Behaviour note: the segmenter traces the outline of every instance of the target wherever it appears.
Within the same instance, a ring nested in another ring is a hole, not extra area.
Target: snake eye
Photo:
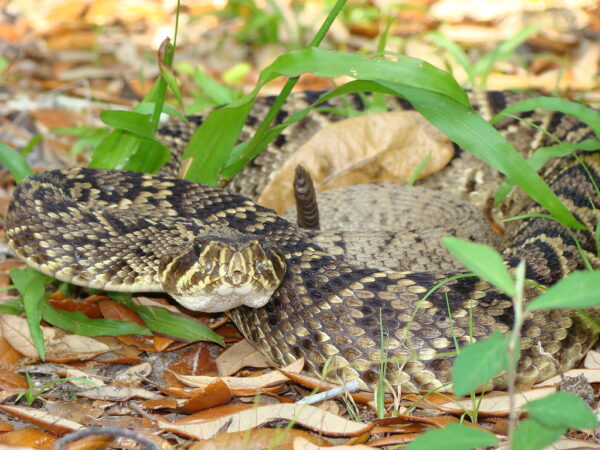
[[[208,261],[204,263],[204,269],[206,272],[210,272],[213,268],[214,266],[213,262],[209,261]]]

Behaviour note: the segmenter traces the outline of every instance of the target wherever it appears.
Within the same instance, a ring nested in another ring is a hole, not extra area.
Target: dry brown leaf
[[[279,370],[297,384],[318,392],[322,392],[340,386],[336,384],[327,382],[317,378],[301,373],[289,371],[284,368],[279,369]],[[365,404],[374,401],[374,394],[367,392],[356,392],[352,393],[348,393],[355,402]],[[443,400],[446,401],[447,397]]]
[[[43,365],[46,370],[54,370],[56,374],[61,377],[80,378],[84,379],[96,385],[96,387],[105,385],[104,380],[100,377],[68,365],[44,363]],[[93,385],[76,379],[72,379],[68,382],[82,389],[90,388]]]
[[[374,181],[391,180],[401,183],[408,180],[419,163],[431,154],[431,159],[421,172],[419,178],[424,177],[441,169],[449,162],[455,152],[449,139],[417,113],[413,111],[393,111],[347,119],[330,125],[316,133],[312,138],[295,152],[276,173],[259,197],[258,202],[281,213],[294,203],[294,198],[291,180],[297,165],[301,164],[310,172],[317,191],[343,186],[366,183]]]
[[[600,370],[591,368],[592,369],[572,369],[565,372],[564,375],[566,377],[576,377],[582,375],[587,379],[589,383],[600,383]],[[534,388],[550,386],[555,387],[561,380],[561,376],[557,375],[545,381],[541,382],[534,386]]]
[[[22,355],[13,348],[5,338],[0,336],[0,367],[5,368],[10,368],[14,366],[18,360],[22,358]]]
[[[16,372],[0,368],[0,390],[12,389],[19,388],[23,389],[27,389],[28,385],[27,382],[23,376]]]
[[[225,382],[230,389],[249,389],[265,387],[286,382],[290,379],[278,371],[273,371],[264,375],[252,377],[218,377]],[[203,386],[212,383],[217,377],[201,376],[188,376],[175,374],[176,378],[180,381],[190,386]],[[283,369],[293,372],[297,372],[301,371],[304,365],[304,359],[300,358]]]
[[[76,422],[46,413],[46,412],[40,409],[21,406],[7,405],[0,405],[0,410],[12,416],[20,419],[56,434],[61,435],[84,428],[84,426]]]
[[[561,438],[556,442],[546,448],[546,450],[576,450],[574,449],[583,450],[600,449],[600,444],[594,443],[590,441],[578,440],[574,440],[565,438]]]
[[[583,362],[583,366],[587,369],[599,369],[600,367],[600,352],[593,350],[589,350],[591,351],[588,351],[585,357]]]
[[[245,339],[236,343],[223,352],[216,360],[217,369],[220,376],[226,376],[234,374],[244,367],[264,368],[272,366],[261,353],[254,347]]]
[[[103,386],[101,387],[88,389],[78,392],[78,396],[97,400],[116,401],[125,401],[133,399],[144,399],[144,400],[160,398],[161,396],[154,392],[139,388],[132,388],[116,386]]]
[[[318,450],[323,447],[318,445],[302,436],[299,436],[294,439],[292,447],[293,450]],[[360,444],[358,445],[346,445],[326,446],[332,450],[372,450],[376,448],[374,447]]]
[[[71,334],[65,331],[56,328],[42,326],[42,330],[46,347],[46,354],[48,359],[55,358],[59,358],[63,360],[73,358],[80,360],[84,358],[92,358],[97,355],[111,350],[104,344],[92,338]],[[7,340],[11,346],[24,355],[33,359],[38,359],[39,355],[33,344],[26,319],[12,315],[0,315],[0,327],[2,334]]]
[[[174,423],[158,420],[159,428],[197,439],[209,439],[220,433],[244,431],[277,420],[287,420],[324,435],[341,437],[359,435],[366,432],[372,428],[372,424],[365,424],[351,421],[309,405],[281,404],[260,406],[214,420],[188,421],[184,423]]]
[[[167,367],[172,372],[185,375],[203,375],[212,376],[217,374],[217,369],[215,361],[206,342],[198,342],[187,347],[179,359]],[[166,382],[170,382],[172,377],[171,372],[164,372]]]
[[[227,385],[222,380],[217,378],[214,382],[196,391],[194,396],[188,399],[179,406],[177,412],[184,414],[192,414],[197,412],[203,410],[226,404],[231,398],[231,392]]]
[[[482,400],[477,403],[478,407],[478,414],[484,417],[487,415],[500,416],[508,415],[509,411],[509,395],[505,393],[495,393],[493,394],[485,394]],[[544,387],[520,392],[515,398],[515,407],[519,408],[527,402],[539,399],[556,392],[555,387]],[[472,399],[465,399],[463,400],[455,400],[445,404],[439,405],[440,409],[450,412],[460,414],[467,410],[472,410],[474,406]]]
[[[46,450],[51,450],[54,448],[54,444],[59,438],[59,437],[50,433],[34,428],[23,428],[25,429],[15,430],[0,434],[0,444],[6,448],[18,446]]]
[[[254,429],[248,431],[228,433],[223,433],[211,439],[201,441],[194,444],[188,449],[193,450],[212,450],[233,449],[242,448],[246,450],[261,450],[266,448],[276,450],[288,450],[292,445],[299,438],[316,446],[312,448],[331,447],[330,443],[321,437],[313,435],[303,430],[289,429]]]

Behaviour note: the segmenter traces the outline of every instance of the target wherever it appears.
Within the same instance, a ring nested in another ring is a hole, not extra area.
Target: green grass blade
[[[33,173],[25,161],[24,157],[19,153],[0,141],[0,164],[8,169],[18,184]]]
[[[564,142],[553,146],[547,146],[538,148],[527,161],[533,170],[537,171],[543,167],[551,158],[568,156],[577,150],[588,151],[595,151],[600,150],[600,141],[593,139],[586,139],[586,140],[576,144]],[[494,206],[498,207],[515,184],[506,179],[495,194],[494,202]]]
[[[427,34],[426,38],[439,47],[447,51],[462,68],[468,76],[470,85],[472,86],[474,81],[473,67],[467,55],[462,47],[442,34],[436,31]]]
[[[384,86],[393,90],[411,102],[418,111],[453,141],[505,175],[518,185],[533,199],[543,206],[563,225],[580,229],[585,229],[584,225],[578,222],[572,214],[531,167],[527,164],[525,159],[486,121],[477,114],[474,110],[438,93],[385,82],[379,82]]]
[[[147,328],[130,322],[113,319],[91,319],[79,312],[73,312],[56,309],[52,307],[48,301],[43,301],[41,305],[42,315],[43,319],[49,323],[57,327],[68,331],[75,334],[93,337],[98,336],[115,336],[132,334],[139,335],[152,335],[152,332]]]
[[[510,38],[500,43],[495,50],[481,57],[474,65],[472,71],[473,77],[481,75],[481,79],[479,84],[481,88],[486,87],[487,79],[495,64],[499,61],[507,58],[514,54],[514,50],[532,35],[538,31],[539,27],[531,24],[520,31]]]
[[[506,108],[491,119],[489,123],[494,124],[503,119],[508,114],[516,114],[521,112],[530,111],[539,108],[554,111],[558,111],[568,115],[572,115],[588,125],[593,131],[596,136],[600,136],[600,113],[597,111],[581,104],[554,97],[536,97],[518,102]]]

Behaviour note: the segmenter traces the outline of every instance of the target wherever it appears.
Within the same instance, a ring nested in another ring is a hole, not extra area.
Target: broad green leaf
[[[453,237],[447,237],[442,240],[449,252],[463,264],[468,269],[484,280],[496,287],[511,297],[515,294],[515,287],[511,276],[506,269],[500,255],[493,249],[489,246],[468,241]]]
[[[503,335],[499,332],[494,332],[489,338],[464,347],[458,355],[454,363],[452,370],[452,381],[455,395],[462,396],[471,392],[484,383],[490,380],[499,373],[502,368],[506,366],[506,341]]]
[[[45,296],[45,285],[52,279],[35,270],[30,268],[20,269],[14,266],[10,271],[11,278],[17,289],[22,296],[29,330],[35,347],[39,354],[41,359],[45,360],[45,345],[42,331],[40,326],[41,316],[41,311],[40,304]]]
[[[208,115],[202,125],[195,131],[186,147],[183,158],[192,158],[192,162],[184,175],[187,179],[212,185],[216,185],[220,169],[225,165],[230,151],[236,143],[252,105],[252,101],[248,101],[241,106],[233,108],[226,107],[214,110]]]
[[[8,169],[18,184],[24,179],[33,174],[22,155],[4,143],[0,142],[0,164]]]
[[[137,172],[154,173],[158,171],[170,158],[170,150],[163,144],[153,139],[141,138],[139,145],[138,150],[134,152],[124,166],[124,170]]]
[[[137,135],[150,139],[154,139],[154,127],[148,116],[132,111],[107,110],[101,112],[100,117],[104,123],[117,129],[125,130]]]
[[[529,418],[534,420],[547,427],[592,428],[598,427],[598,422],[588,405],[580,398],[570,392],[560,391],[540,399],[529,402],[522,407],[529,412]]]
[[[565,278],[558,282],[549,289],[527,305],[526,309],[530,311],[545,309],[576,308],[585,308],[594,306],[600,303],[600,271],[577,271],[570,274]]]
[[[479,447],[488,447],[496,444],[498,440],[493,434],[461,424],[451,424],[443,428],[431,430],[423,434],[410,443],[404,448],[407,450],[438,450],[443,448],[445,450],[467,450]]]
[[[93,337],[98,336],[115,336],[132,334],[141,335],[153,335],[149,329],[130,322],[113,319],[91,319],[79,312],[74,312],[59,310],[52,307],[48,301],[44,301],[41,305],[43,319],[49,323],[59,328],[66,330],[75,334]]]
[[[547,427],[532,419],[527,419],[521,423],[519,427],[515,430],[513,438],[512,448],[520,450],[540,450],[545,449],[562,436],[566,431],[568,427]]]
[[[552,110],[559,111],[565,114],[573,116],[590,126],[596,136],[600,136],[600,113],[593,109],[585,106],[581,104],[554,97],[536,97],[518,102],[506,108],[491,119],[490,123],[494,124],[503,119],[506,114],[514,114],[539,108],[547,110]]]
[[[185,316],[175,315],[162,308],[156,307],[148,307],[134,304],[130,302],[124,302],[127,306],[135,311],[149,328],[155,332],[163,334],[171,337],[190,341],[203,340],[208,340],[223,346],[223,338],[199,321]]]
[[[90,168],[111,169],[118,169],[122,170],[125,166],[130,158],[137,149],[141,140],[141,137],[121,129],[116,129],[106,136],[94,151],[89,166]]]

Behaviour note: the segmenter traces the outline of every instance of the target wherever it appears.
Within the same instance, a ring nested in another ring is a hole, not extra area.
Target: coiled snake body
[[[443,270],[397,271],[374,267],[356,266],[318,246],[312,232],[304,231],[242,195],[166,176],[85,169],[68,169],[37,174],[20,184],[8,211],[6,234],[11,248],[30,265],[56,278],[84,286],[119,291],[168,291],[185,306],[201,310],[207,297],[218,294],[223,302],[235,294],[247,295],[246,284],[251,282],[257,288],[249,305],[228,312],[244,335],[271,360],[284,364],[304,355],[309,371],[320,372],[328,359],[328,377],[338,380],[360,379],[366,389],[378,380],[381,359],[387,360],[386,376],[391,384],[413,389],[447,389],[455,347],[511,328],[513,321],[511,300],[478,278],[465,278],[453,281],[423,300],[426,291],[453,274]],[[518,373],[522,382],[535,382],[556,374],[556,363],[536,350],[537,342],[564,367],[574,366],[598,335],[576,312],[546,311],[527,315],[523,329]],[[574,243],[563,227],[549,220],[535,217],[513,223],[507,228],[501,251],[508,265],[515,266],[521,258],[527,261],[527,277],[548,286],[583,265]],[[596,153],[582,156],[586,169],[573,157],[552,161],[541,171],[543,177],[589,231],[596,227],[594,209],[600,207],[590,176],[600,185],[600,156]],[[294,143],[335,117],[316,113],[295,126],[252,163],[230,187],[252,197],[261,188],[267,175]],[[528,115],[529,120],[547,128],[562,140],[577,142],[591,135],[582,123],[561,114],[543,115],[537,112]],[[506,119],[498,126],[523,153],[547,144],[547,136],[512,119]],[[470,166],[470,156],[462,151],[447,170],[447,179],[464,191],[490,190],[491,178],[465,182],[457,174]],[[472,102],[484,116],[492,115],[514,99],[510,93],[473,94]],[[544,213],[536,203],[514,192],[508,200],[510,214]],[[190,134],[184,125],[171,124],[161,130],[166,143],[177,148]],[[590,231],[574,232],[595,265],[595,242]],[[263,113],[264,103],[252,112],[249,131]],[[295,96],[292,102],[309,103],[315,94],[307,93]],[[204,288],[201,301],[192,294],[197,284]],[[226,287],[211,285],[219,276]],[[494,386],[501,388],[505,382],[499,377]],[[434,177],[433,184],[445,184]],[[407,106],[401,101],[392,107]]]

